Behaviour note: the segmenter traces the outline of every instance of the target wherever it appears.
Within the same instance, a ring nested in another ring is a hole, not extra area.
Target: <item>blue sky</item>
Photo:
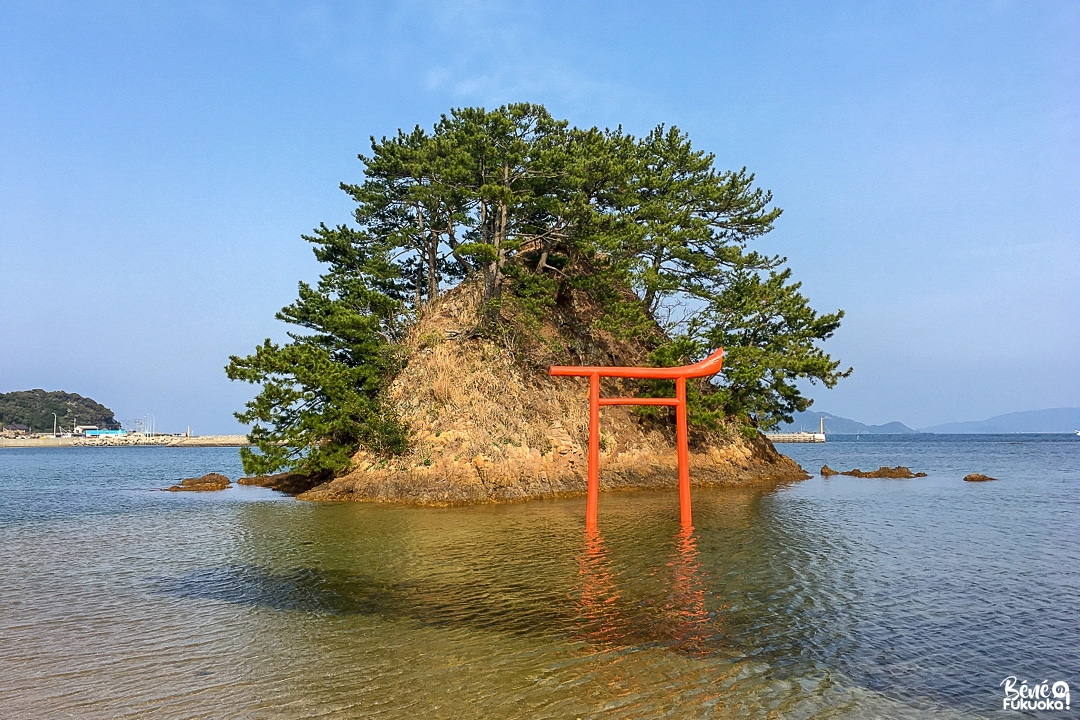
[[[128,421],[153,412],[161,429],[208,433],[240,430],[231,415],[253,392],[224,378],[226,359],[286,330],[272,315],[295,296],[297,280],[316,278],[318,267],[300,236],[321,222],[346,222],[351,207],[337,183],[358,180],[369,136],[435,122],[449,107],[535,101],[579,126],[616,126],[641,134],[660,122],[680,126],[724,168],[748,167],[786,212],[762,248],[785,255],[816,308],[847,310],[846,322],[826,347],[856,372],[832,391],[810,388],[816,408],[873,424],[897,419],[915,427],[1080,402],[1080,3],[1062,2],[358,3],[336,2],[58,3],[9,1],[0,5],[0,391],[41,387],[89,394]]]

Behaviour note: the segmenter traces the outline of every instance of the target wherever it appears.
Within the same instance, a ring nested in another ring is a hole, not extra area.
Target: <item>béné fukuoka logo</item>
[[[1026,710],[1070,710],[1070,690],[1067,682],[1059,681],[1052,683],[1046,680],[1029,686],[1026,680],[1018,682],[1016,676],[1009,676],[1000,683],[1004,688],[1003,710],[1021,711]]]

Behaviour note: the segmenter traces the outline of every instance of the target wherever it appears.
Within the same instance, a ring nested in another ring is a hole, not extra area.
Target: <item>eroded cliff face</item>
[[[543,369],[549,361],[570,364],[642,364],[647,353],[638,345],[620,342],[590,329],[583,302],[554,311],[550,321],[531,333],[530,363],[521,363],[522,348],[501,346],[468,333],[475,324],[476,291],[464,285],[432,305],[405,340],[408,362],[389,390],[390,403],[412,432],[411,448],[404,456],[381,460],[361,451],[354,458],[353,471],[299,495],[302,499],[406,502],[427,505],[503,502],[585,493],[588,422],[588,382],[582,378],[550,378]],[[677,473],[673,418],[665,407],[652,417],[630,408],[617,406],[601,408],[601,490],[676,487]],[[795,462],[779,454],[765,438],[748,439],[733,427],[691,439],[691,477],[693,486],[760,484],[804,479],[808,476]],[[601,390],[606,395],[630,394],[613,380]]]

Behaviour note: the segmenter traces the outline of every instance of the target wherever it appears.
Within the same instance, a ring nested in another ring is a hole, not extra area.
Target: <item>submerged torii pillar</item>
[[[551,366],[548,373],[552,376],[590,377],[590,406],[586,527],[593,528],[597,526],[598,518],[599,471],[599,407],[613,405],[639,405],[672,406],[676,407],[677,451],[681,524],[687,526],[692,524],[690,492],[686,391],[686,379],[713,375],[721,370],[724,350],[720,348],[700,362],[688,366],[664,368],[601,366]],[[675,381],[676,394],[675,398],[600,398],[600,377],[610,377],[634,379],[662,379]]]

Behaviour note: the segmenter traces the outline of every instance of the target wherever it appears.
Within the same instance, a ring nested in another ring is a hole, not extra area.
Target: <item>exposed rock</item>
[[[830,468],[826,463],[821,469],[819,474],[823,477],[830,477],[839,474],[839,472]]]
[[[552,378],[547,374],[548,365],[647,365],[648,347],[644,341],[619,341],[594,326],[598,312],[582,294],[559,302],[538,328],[515,328],[512,308],[503,307],[510,340],[497,342],[468,330],[476,325],[480,288],[464,284],[431,304],[403,342],[407,363],[388,388],[387,400],[410,431],[410,448],[404,455],[388,458],[357,452],[350,472],[301,494],[299,499],[403,502],[427,505],[505,502],[585,493],[587,472],[588,378]],[[677,464],[672,410],[668,408],[644,412],[623,405],[601,409],[600,489],[677,488]],[[810,477],[796,462],[778,453],[760,433],[748,438],[733,423],[707,433],[691,432],[690,476],[694,486],[742,485],[800,480]],[[601,392],[606,396],[633,396],[639,392],[637,381],[604,380]]]
[[[994,481],[998,478],[991,477],[983,474],[977,473],[971,473],[964,477],[964,481],[971,482],[979,482]]]
[[[228,477],[219,473],[210,473],[200,477],[183,479],[178,485],[174,485],[168,488],[169,491],[213,491],[226,489],[231,483]]]
[[[864,472],[856,468],[850,471],[839,473],[842,475],[863,478],[880,478],[909,479],[914,478],[925,477],[928,475],[922,472],[912,473],[909,468],[902,466],[891,467],[883,466],[877,470]]]
[[[327,481],[331,477],[329,473],[317,474],[307,474],[292,472],[284,472],[279,474],[243,477],[236,481],[241,485],[265,487],[290,495],[299,495]]]

